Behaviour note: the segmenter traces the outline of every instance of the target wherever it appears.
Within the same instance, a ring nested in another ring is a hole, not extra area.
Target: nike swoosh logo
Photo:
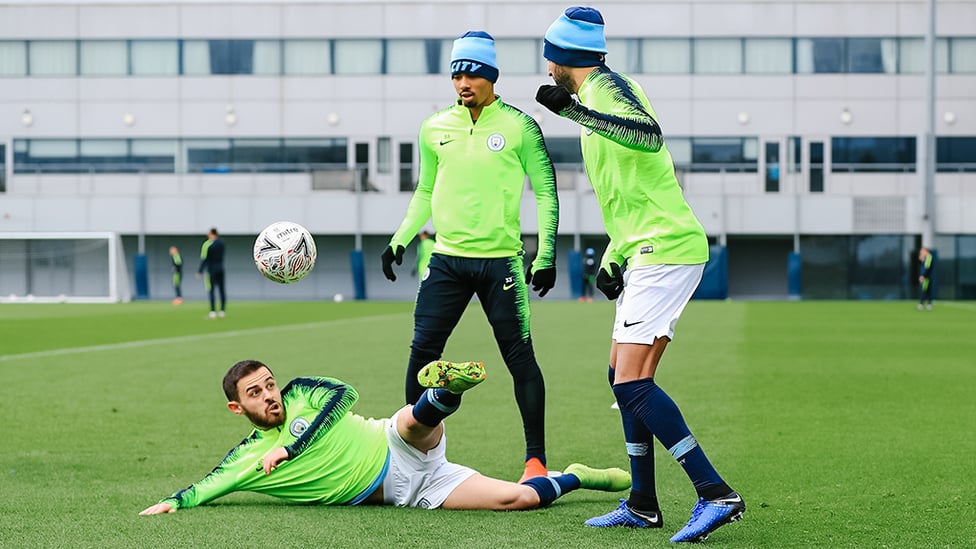
[[[503,288],[503,291],[507,291],[514,287],[515,285],[515,283],[510,283],[512,284],[504,284],[502,288]]]
[[[623,327],[627,328],[644,322],[646,321],[638,321],[630,323],[629,323],[625,320],[623,323]]]
[[[438,143],[442,146],[445,145],[454,141],[454,139],[450,139],[452,140],[443,140]]]

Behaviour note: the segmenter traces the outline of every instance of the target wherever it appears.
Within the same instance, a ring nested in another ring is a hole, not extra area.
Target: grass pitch
[[[568,495],[546,509],[526,512],[436,511],[397,508],[297,506],[256,494],[233,494],[204,507],[156,517],[138,517],[137,512],[205,475],[248,431],[248,424],[226,410],[219,383],[227,367],[243,358],[267,361],[282,383],[299,375],[333,375],[357,387],[362,398],[353,410],[367,416],[387,416],[402,404],[402,384],[412,331],[412,303],[233,303],[226,319],[208,320],[204,304],[189,302],[180,307],[155,302],[118,305],[0,305],[0,415],[4,420],[0,466],[0,547],[464,547],[663,547],[687,519],[696,495],[680,467],[657,445],[657,484],[665,520],[665,530],[586,529],[581,521],[616,507],[617,495],[582,491]],[[930,312],[918,312],[910,302],[825,302],[779,303],[694,301],[688,306],[656,379],[678,402],[691,428],[720,473],[746,498],[745,520],[719,529],[705,544],[716,547],[976,547],[976,505],[972,496],[976,417],[976,304],[941,302]],[[549,467],[556,470],[574,462],[627,468],[620,423],[605,376],[612,309],[611,303],[542,302],[533,301],[533,339],[547,382]],[[449,342],[445,359],[485,361],[489,380],[465,396],[462,409],[448,420],[448,458],[499,478],[518,479],[524,447],[510,380],[478,305],[474,303]]]

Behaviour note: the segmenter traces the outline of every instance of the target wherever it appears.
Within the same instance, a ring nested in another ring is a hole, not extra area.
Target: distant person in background
[[[919,276],[920,298],[917,307],[918,310],[923,310],[923,307],[931,311],[932,307],[933,292],[931,280],[934,269],[934,258],[928,248],[922,247],[919,252],[918,261],[919,259]]]
[[[226,300],[225,285],[224,255],[225,251],[223,242],[219,237],[217,229],[212,227],[208,233],[208,239],[203,244],[201,250],[201,263],[197,275],[198,279],[206,271],[204,279],[206,288],[208,292],[210,308],[209,318],[225,317],[225,304]],[[218,311],[215,302],[215,291],[219,291],[220,306]]]
[[[181,256],[177,247],[171,246],[169,249],[169,254],[171,259],[172,273],[172,282],[175,294],[173,305],[180,305],[183,301],[181,294],[182,264],[183,265]]]
[[[583,257],[582,274],[582,294],[579,301],[592,302],[593,300],[596,276],[599,268],[599,263],[595,257],[595,250],[592,248],[587,248]]]
[[[434,247],[435,241],[433,235],[429,232],[425,230],[418,234],[417,255],[417,260],[415,273],[422,281],[424,278],[424,274],[427,270]]]

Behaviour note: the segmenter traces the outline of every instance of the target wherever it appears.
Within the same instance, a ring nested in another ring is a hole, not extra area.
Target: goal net
[[[115,233],[0,233],[0,302],[29,302],[42,303],[61,302],[96,303],[127,302],[131,300],[130,281],[120,236]]]

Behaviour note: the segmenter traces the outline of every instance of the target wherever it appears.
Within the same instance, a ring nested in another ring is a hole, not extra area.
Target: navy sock
[[[614,392],[621,410],[627,409],[652,432],[684,469],[691,480],[699,496],[708,499],[717,491],[723,491],[727,486],[707,458],[687,426],[676,404],[650,377],[620,384],[614,386]]]
[[[628,505],[633,509],[640,511],[659,511],[659,506],[656,495],[655,472],[653,450],[653,435],[642,422],[627,409],[620,405],[620,412],[622,420],[627,453],[630,461],[630,468],[632,479],[632,485]],[[609,368],[608,379],[612,388],[614,379],[614,368]]]
[[[461,395],[450,392],[445,389],[427,389],[420,397],[414,405],[412,410],[414,418],[422,424],[433,427],[437,426],[440,422],[459,408],[461,400]]]
[[[551,504],[557,498],[579,488],[580,484],[579,478],[572,474],[565,474],[555,477],[534,477],[521,483],[527,485],[534,489],[538,494],[540,498],[540,502],[539,507],[545,507]]]

